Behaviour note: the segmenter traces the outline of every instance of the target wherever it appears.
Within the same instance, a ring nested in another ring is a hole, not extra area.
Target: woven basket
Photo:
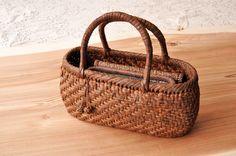
[[[197,116],[199,108],[199,97],[200,97],[197,72],[191,65],[181,60],[169,58],[164,37],[160,30],[150,22],[143,19],[120,12],[111,12],[103,15],[93,21],[89,26],[83,36],[81,47],[77,47],[69,51],[63,59],[61,70],[62,70],[60,85],[61,95],[68,112],[73,116],[81,120],[100,125],[112,127],[163,137],[175,137],[182,136],[188,133],[193,126]],[[137,53],[110,49],[107,43],[104,31],[105,24],[116,21],[120,21],[127,22],[134,26],[140,33],[146,49],[146,55]],[[96,27],[98,26],[103,48],[88,46],[89,38]],[[154,55],[150,37],[146,29],[152,32],[156,37],[160,43],[162,53],[161,57]],[[183,80],[177,82],[175,78],[184,73]],[[102,66],[97,67],[97,61],[103,61]],[[154,71],[159,71],[157,75],[153,75]]]

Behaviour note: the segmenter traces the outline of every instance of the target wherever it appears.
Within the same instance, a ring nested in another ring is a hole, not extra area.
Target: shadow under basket
[[[69,51],[64,57],[62,61],[60,87],[63,101],[69,113],[80,120],[100,125],[123,129],[161,137],[178,137],[187,134],[192,128],[198,115],[200,94],[199,89],[197,71],[188,63],[177,59],[169,58],[165,49],[165,41],[161,42],[160,39],[163,39],[162,33],[148,21],[120,12],[112,12],[104,15],[95,20],[89,27],[86,32],[82,42],[81,47],[77,47]],[[89,38],[94,28],[104,22],[121,21],[128,21],[139,30],[146,47],[146,54],[114,50],[107,47],[103,32],[100,31],[103,44],[103,48],[87,46]],[[145,29],[151,30],[159,40],[162,47],[162,56],[152,55],[152,49],[150,39]],[[109,56],[103,54],[109,50]],[[164,62],[165,59],[169,61]]]

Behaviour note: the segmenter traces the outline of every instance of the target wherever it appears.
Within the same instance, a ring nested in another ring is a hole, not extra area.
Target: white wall
[[[85,29],[92,20],[104,13],[110,11],[122,11],[145,18],[153,22],[162,30],[166,33],[179,29],[183,29],[182,31],[202,28],[211,29],[211,27],[219,27],[223,29],[227,26],[236,27],[236,0],[0,0],[0,48],[27,46],[42,44],[46,43],[46,45],[53,43],[57,43],[80,44],[80,40]],[[111,24],[108,28],[108,34],[111,39],[136,35],[139,35],[127,24]],[[98,35],[94,33],[95,39],[97,39]]]

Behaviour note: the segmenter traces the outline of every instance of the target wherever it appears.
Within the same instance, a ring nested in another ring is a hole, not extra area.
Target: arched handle
[[[160,44],[161,48],[161,53],[162,63],[165,64],[166,64],[169,58],[168,53],[164,36],[160,30],[152,23],[144,19],[138,17],[132,16],[138,19],[143,25],[143,26],[154,34],[154,35],[158,40]],[[105,55],[108,56],[110,51],[111,50],[109,46],[105,35],[105,29],[104,31],[105,26],[110,22],[105,22],[99,25],[99,34],[101,39],[102,45],[104,49]]]
[[[98,26],[102,23],[107,23],[117,21],[122,21],[127,22],[133,25],[139,32],[141,36],[143,41],[146,48],[146,63],[144,71],[144,78],[142,83],[141,83],[143,90],[144,91],[148,91],[149,87],[150,75],[150,73],[152,62],[153,53],[152,55],[153,50],[150,37],[147,31],[141,22],[136,18],[132,16],[122,12],[111,12],[103,15],[94,20],[88,27],[85,32],[82,40],[80,52],[80,73],[81,77],[84,77],[84,71],[86,67],[87,64],[86,59],[87,61],[87,57],[86,53],[89,40],[92,33],[97,26]]]

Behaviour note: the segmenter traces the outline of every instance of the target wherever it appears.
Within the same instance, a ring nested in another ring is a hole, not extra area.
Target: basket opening
[[[136,67],[145,69],[144,68],[146,59],[145,54],[143,54],[128,52],[115,50],[111,50],[110,54],[108,57],[104,57],[104,53],[102,48],[92,47],[88,47],[87,58],[87,67],[85,68],[93,67],[94,65],[95,60],[99,60],[105,62],[122,65]],[[158,56],[154,55],[152,63],[152,70],[156,70],[164,72],[180,74],[185,72],[184,71],[178,64],[168,63],[167,65],[163,65],[161,62],[161,58]],[[76,48],[72,49],[70,53],[67,56],[67,61],[72,65],[76,67],[79,67],[80,61],[79,62],[80,54],[80,46]],[[188,81],[189,77],[185,74],[184,73],[181,81],[182,83]]]

